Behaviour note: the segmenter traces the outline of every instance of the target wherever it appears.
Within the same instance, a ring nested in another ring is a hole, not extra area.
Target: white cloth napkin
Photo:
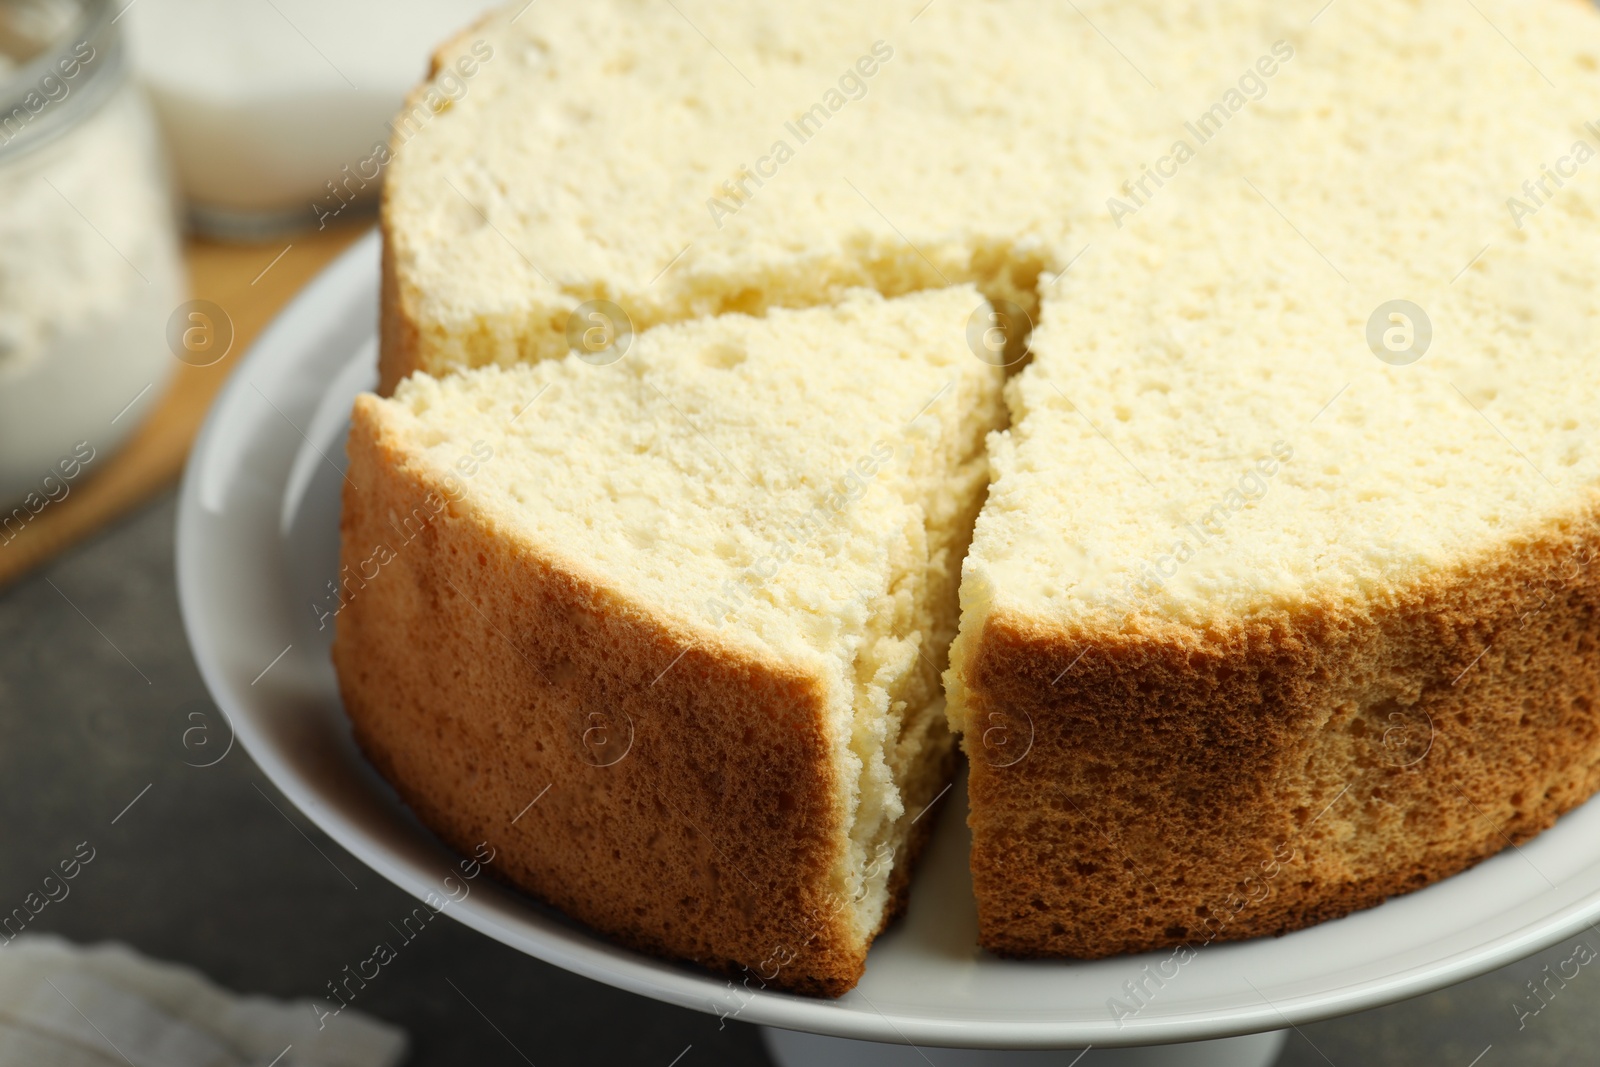
[[[241,997],[221,989],[193,969],[146,959],[123,945],[109,944],[83,948],[51,935],[24,935],[0,946],[0,1067],[348,1067],[395,1067],[406,1053],[406,1036],[401,1030],[348,1009],[321,1028],[311,1002],[286,1003],[259,996]]]

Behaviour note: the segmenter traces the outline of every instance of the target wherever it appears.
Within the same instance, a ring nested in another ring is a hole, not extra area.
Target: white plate
[[[965,815],[958,786],[946,799],[935,841],[916,882],[907,918],[873,947],[860,987],[834,1002],[763,991],[735,993],[727,980],[626,951],[485,878],[448,911],[472,928],[562,968],[663,1001],[753,1022],[852,1038],[944,1046],[1006,1049],[1159,1044],[1270,1030],[1384,1004],[1463,980],[1547,947],[1590,925],[1600,913],[1600,803],[1589,803],[1521,850],[1510,850],[1453,879],[1355,915],[1280,938],[1207,947],[1164,984],[1135,1016],[1116,1022],[1107,1003],[1168,954],[1087,962],[1017,962],[991,958],[975,949],[976,922],[966,867]],[[183,616],[202,674],[245,748],[287,797],[351,853],[414,896],[438,892],[456,860],[414,820],[359,756],[349,737],[328,655],[331,626],[319,630],[318,608],[336,571],[342,446],[351,399],[374,382],[380,243],[373,233],[333,264],[266,331],[225,388],[196,444],[182,486],[177,535],[177,567]]]

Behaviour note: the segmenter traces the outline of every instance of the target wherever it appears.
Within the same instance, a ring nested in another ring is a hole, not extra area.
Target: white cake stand
[[[1509,850],[1464,874],[1374,909],[1280,938],[1208,947],[1173,975],[1165,953],[1090,962],[1001,960],[977,951],[959,788],[949,794],[905,919],[874,946],[861,985],[835,1002],[732,987],[726,980],[624,950],[485,878],[447,912],[493,938],[566,969],[649,997],[766,1027],[769,1046],[781,1064],[924,1063],[924,1047],[975,1050],[970,1057],[940,1052],[938,1063],[1069,1063],[1086,1048],[1082,1064],[1268,1064],[1275,1056],[1285,1027],[1385,1004],[1461,981],[1540,950],[1588,926],[1600,915],[1600,804],[1587,804],[1521,850]],[[272,324],[228,382],[197,443],[182,485],[177,536],[177,568],[184,620],[201,672],[243,745],[284,794],[339,843],[419,899],[441,891],[456,862],[409,814],[359,756],[347,733],[327,652],[331,626],[319,627],[336,567],[343,436],[351,398],[374,382],[380,246],[373,234],[342,256]],[[1117,1018],[1112,1000],[1139,1007]],[[1135,1002],[1127,983],[1147,990]]]

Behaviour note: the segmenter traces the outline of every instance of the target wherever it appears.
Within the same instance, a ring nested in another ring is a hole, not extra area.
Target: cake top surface
[[[511,9],[461,38],[444,56],[491,50],[458,98],[397,148],[388,186],[389,246],[425,352],[456,366],[549,354],[576,303],[600,295],[619,301],[638,324],[833,302],[852,284],[891,294],[975,280],[990,297],[1015,297],[1037,316],[1033,363],[1011,384],[1014,428],[995,448],[996,481],[967,566],[968,608],[1003,605],[1024,615],[1103,626],[1144,612],[1187,625],[1287,606],[1364,602],[1578,516],[1600,481],[1591,440],[1600,387],[1594,296],[1600,283],[1600,16],[1581,0],[1391,0],[1296,7],[1256,0],[1203,3],[752,4],[601,1]]]
[[[483,332],[462,344],[461,363],[478,364],[532,317],[559,325],[568,307],[599,294],[615,299],[643,326],[707,313],[826,302],[853,284],[892,294],[1014,271],[1025,288],[1041,265],[1061,266],[1084,243],[1075,233],[1105,216],[1104,201],[1147,151],[1138,131],[1162,134],[1193,93],[1207,94],[1286,33],[1294,20],[1259,2],[1167,8],[1088,2],[1081,12],[1040,0],[971,4],[817,2],[802,5],[600,0],[511,6],[440,54],[470,60],[471,81],[445,70],[459,97],[440,113],[401,117],[387,187],[391,250],[426,344],[451,349],[451,332]]]
[[[1081,258],[1055,294],[1048,290],[1031,366],[1010,387],[1015,421],[968,568],[972,596],[1027,616],[1114,628],[1142,615],[1192,626],[1295,606],[1368,608],[1493,553],[1576,524],[1596,502],[1595,412],[1600,409],[1600,232],[1599,18],[1584,5],[1537,4],[1484,9],[1425,3],[1332,7],[1302,33],[1263,95],[1201,141],[1194,119],[1175,127],[1162,169],[1174,176],[1120,193],[1119,228]]]

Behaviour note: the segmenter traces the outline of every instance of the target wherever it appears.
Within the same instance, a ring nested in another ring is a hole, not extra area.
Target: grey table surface
[[[204,769],[183,732],[203,722],[218,722],[183,635],[174,584],[172,494],[168,494],[0,595],[0,912],[22,901],[49,869],[87,840],[97,852],[64,900],[46,907],[29,928],[85,943],[118,940],[156,958],[191,964],[231,989],[292,999],[315,997],[346,964],[362,959],[412,902],[301,817],[239,749]],[[768,1064],[757,1032],[749,1026],[657,1003],[564,972],[451,922],[432,926],[351,1005],[408,1030],[412,1065],[621,1063],[685,1067]],[[1450,989],[1360,1015],[1306,1026],[1290,1035],[1280,1067],[1435,1064],[1459,1067],[1596,1063],[1600,1061],[1600,968],[1585,967],[1568,983],[1546,982],[1538,1000],[1527,985],[1575,951],[1571,940],[1530,959]],[[1600,950],[1600,932],[1583,938]],[[936,1066],[940,1050],[923,1050]]]

